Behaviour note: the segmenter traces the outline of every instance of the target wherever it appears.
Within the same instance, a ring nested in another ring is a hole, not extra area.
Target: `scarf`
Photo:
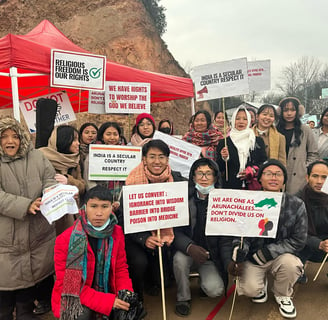
[[[60,320],[70,320],[75,319],[84,312],[85,308],[81,304],[79,296],[87,278],[87,257],[88,235],[94,238],[98,239],[97,248],[96,264],[95,271],[93,288],[97,291],[109,293],[109,276],[111,257],[111,253],[113,245],[113,241],[112,234],[114,227],[117,223],[115,215],[111,214],[109,218],[110,222],[108,226],[103,231],[98,231],[88,224],[84,206],[80,210],[80,217],[75,221],[70,239],[68,251],[64,278],[63,281],[63,288],[61,296],[61,305]],[[102,319],[102,315],[97,314],[97,319]]]
[[[255,132],[256,136],[260,136],[265,133],[267,133],[268,137],[269,137],[268,154],[267,153],[268,159],[278,159],[279,161],[279,148],[280,134],[276,128],[272,125],[268,130],[262,131],[258,129],[258,128],[256,124],[253,128],[254,132]],[[256,134],[256,130],[258,133],[260,134]]]
[[[206,158],[213,160],[215,160],[215,153],[217,145],[220,139],[223,139],[223,136],[221,132],[219,132],[216,128],[211,125],[210,125],[206,132],[196,132],[194,128],[190,127],[189,131],[186,133],[182,139],[183,140],[198,146],[203,147],[202,150],[202,155]]]
[[[308,220],[308,233],[313,236],[317,236],[317,234],[313,219],[312,218],[314,214],[314,211],[316,207],[322,207],[327,208],[328,206],[328,196],[326,193],[322,192],[317,192],[312,189],[307,183],[306,185],[303,189],[302,194],[302,198],[305,204],[307,212]]]
[[[224,134],[224,126],[218,126],[214,121],[213,123],[213,127],[218,131],[219,131],[223,138],[225,137]],[[228,137],[230,133],[231,128],[230,127],[228,123],[227,123],[225,128],[226,132],[226,137]]]
[[[252,149],[254,151],[256,138],[253,130],[249,126],[251,119],[249,112],[243,107],[239,107],[232,115],[231,122],[232,128],[230,132],[230,137],[236,148],[238,152],[239,161],[240,165],[239,172],[243,171],[245,169],[248,158]],[[247,127],[243,130],[237,130],[235,126],[236,114],[241,110],[245,111],[247,118],[248,122]]]
[[[169,165],[167,167],[161,175],[157,176],[153,175],[144,164],[142,161],[138,166],[131,171],[126,180],[124,185],[133,185],[142,184],[155,183],[174,182],[173,177],[171,173],[171,169]],[[160,230],[160,236],[161,240],[165,241],[169,245],[173,242],[174,238],[173,228],[166,228]],[[157,231],[152,231],[152,236],[157,236]]]
[[[46,157],[51,163],[54,167],[56,171],[62,174],[67,174],[69,169],[72,168],[76,168],[79,164],[80,158],[78,153],[71,154],[67,154],[59,153],[57,150],[56,144],[57,140],[57,131],[58,130],[54,129],[49,139],[47,147],[40,148],[39,150],[41,150]]]
[[[136,133],[132,135],[131,140],[131,144],[134,146],[142,146],[151,140],[153,139],[151,138],[147,138],[143,139],[138,133]]]

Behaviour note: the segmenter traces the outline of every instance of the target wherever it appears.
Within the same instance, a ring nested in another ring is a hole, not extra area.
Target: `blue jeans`
[[[224,284],[222,279],[217,269],[217,268],[212,260],[208,260],[203,264],[197,265],[189,255],[186,255],[180,251],[177,251],[173,258],[173,268],[176,281],[177,285],[177,301],[186,301],[191,300],[190,284],[189,279],[190,270],[197,270],[199,274],[200,278],[200,286],[207,296],[212,297],[216,297],[222,295],[224,292]]]

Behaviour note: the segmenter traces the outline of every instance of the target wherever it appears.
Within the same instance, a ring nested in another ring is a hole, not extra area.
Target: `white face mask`
[[[110,219],[108,219],[103,226],[97,227],[93,226],[90,221],[87,221],[88,225],[90,225],[94,230],[98,231],[102,231],[109,225]]]
[[[213,188],[214,190],[214,184],[210,185],[206,187],[202,186],[197,183],[195,183],[195,187],[200,193],[205,195],[209,194],[209,193]]]

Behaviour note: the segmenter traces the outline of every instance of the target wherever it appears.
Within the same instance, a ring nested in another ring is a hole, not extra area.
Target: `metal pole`
[[[12,94],[13,109],[14,117],[16,120],[20,122],[20,117],[19,100],[18,87],[18,83],[17,76],[18,76],[16,67],[10,67],[10,72],[9,74],[11,78]]]

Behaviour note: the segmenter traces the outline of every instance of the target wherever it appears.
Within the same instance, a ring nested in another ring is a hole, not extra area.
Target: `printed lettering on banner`
[[[254,91],[255,92],[260,92],[271,89],[271,77],[270,64],[270,60],[264,60],[260,61],[248,61],[248,70],[249,88],[250,92]]]
[[[189,224],[188,193],[188,184],[187,180],[182,182],[159,183],[123,186],[124,223],[124,229],[126,234],[144,231],[149,231],[173,227],[181,226]]]
[[[274,238],[276,235],[279,219],[282,197],[282,193],[278,192],[257,191],[220,189],[215,189],[210,192],[209,197],[205,235],[221,235],[247,237],[261,237]]]
[[[98,144],[91,144],[89,147],[89,175],[87,179],[97,181],[106,181],[110,180],[117,181],[125,181],[131,170],[137,166],[141,161],[141,147],[127,146],[118,146]]]
[[[199,159],[201,152],[201,148],[198,146],[192,144],[185,141],[161,132],[155,131],[153,139],[159,139],[165,142],[169,146],[170,150],[169,163],[172,170],[180,172],[182,176],[188,179],[191,166],[195,160]]]
[[[150,113],[150,104],[151,92],[150,83],[123,82],[106,81],[105,98],[105,112],[108,113],[128,113],[126,114]]]
[[[82,89],[95,90],[105,90],[106,61],[106,57],[98,55],[83,53],[73,52],[55,49],[51,49],[51,73],[50,82],[52,87],[61,87]]]
[[[68,96],[66,92],[56,92],[50,94],[32,98],[31,99],[23,100],[19,102],[20,109],[23,115],[28,127],[30,133],[36,133],[36,104],[39,98],[46,98],[55,100],[58,104],[57,113],[55,119],[55,126],[56,126],[77,120]]]
[[[198,66],[193,68],[191,72],[191,77],[195,85],[196,101],[203,101],[225,97],[235,96],[249,93],[249,88],[247,68],[247,59],[245,58],[231,60]]]

